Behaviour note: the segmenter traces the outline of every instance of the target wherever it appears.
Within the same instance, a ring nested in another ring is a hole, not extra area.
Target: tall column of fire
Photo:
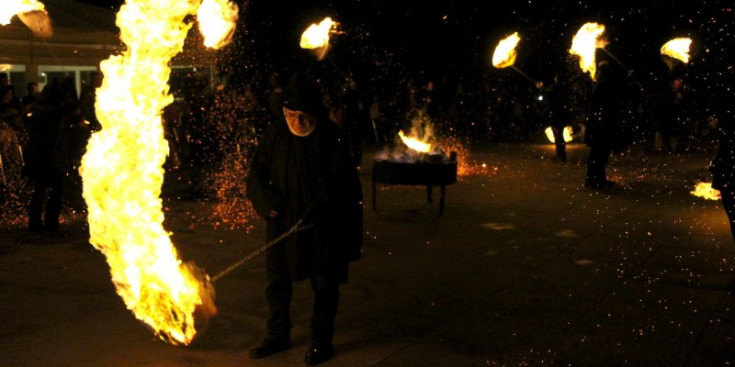
[[[189,344],[196,334],[195,319],[205,320],[216,312],[213,289],[207,276],[192,264],[182,263],[163,225],[164,218],[160,196],[164,175],[163,165],[169,148],[164,136],[161,116],[163,108],[174,100],[169,92],[170,60],[182,50],[191,24],[186,22],[187,16],[196,14],[198,9],[209,14],[220,10],[220,19],[229,19],[229,23],[216,22],[216,37],[230,38],[237,15],[237,7],[224,0],[172,0],[128,0],[116,15],[121,39],[128,48],[120,55],[114,56],[100,63],[105,80],[97,92],[96,112],[103,129],[91,137],[80,170],[83,181],[83,194],[89,213],[90,242],[106,256],[117,292],[137,318],[148,324],[160,338],[173,344]],[[206,16],[201,12],[197,17],[201,29]],[[204,42],[208,45],[225,45],[218,40]]]

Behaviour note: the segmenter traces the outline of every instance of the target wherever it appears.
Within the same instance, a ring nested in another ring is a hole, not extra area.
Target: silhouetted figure
[[[564,138],[564,130],[569,123],[569,107],[567,101],[568,91],[565,90],[564,82],[559,80],[559,75],[553,77],[553,82],[548,84],[541,82],[537,85],[539,88],[538,103],[542,105],[542,109],[541,116],[547,120],[543,123],[548,123],[552,129],[554,139],[556,158],[562,162],[567,162],[566,146],[566,142]]]
[[[84,118],[87,122],[91,131],[98,131],[101,129],[101,125],[96,115],[96,111],[95,106],[97,89],[102,86],[103,78],[102,72],[93,72],[91,75],[91,81],[82,85],[79,99]]]
[[[619,152],[625,148],[625,139],[623,135],[623,126],[621,118],[621,111],[625,95],[625,71],[611,59],[609,55],[600,49],[596,52],[597,66],[597,80],[593,92],[591,103],[591,112],[585,132],[585,142],[590,148],[587,164],[587,172],[585,178],[585,186],[592,188],[608,188],[614,185],[614,181],[607,180],[606,169],[610,155],[612,151]]]
[[[34,232],[47,231],[53,233],[57,233],[59,229],[59,218],[61,210],[61,201],[64,184],[63,172],[65,167],[62,136],[62,129],[67,117],[77,108],[76,97],[72,84],[63,83],[55,79],[44,88],[32,112],[29,129],[29,141],[25,151],[25,163],[24,172],[33,185],[33,192],[29,205],[29,219],[28,230]]]
[[[21,100],[23,119],[26,130],[32,115],[32,110],[40,95],[40,90],[37,82],[28,82],[27,85],[27,89],[26,94]]]
[[[657,151],[662,151],[667,148],[673,153],[678,152],[681,147],[681,141],[687,134],[687,115],[686,100],[684,82],[681,77],[675,76],[670,81],[659,99],[657,115],[655,118],[656,124],[655,139],[654,146]]]
[[[732,235],[735,240],[735,78],[732,72],[728,72],[723,79],[720,89],[715,97],[715,110],[718,122],[718,131],[720,135],[719,148],[709,168],[713,176],[712,187],[720,191],[723,205],[729,220]]]
[[[266,291],[270,313],[267,324],[268,334],[261,344],[250,350],[250,358],[262,358],[290,348],[290,306],[294,282],[309,278],[315,296],[311,321],[311,344],[305,356],[305,364],[314,365],[330,359],[334,354],[332,340],[339,296],[339,282],[347,281],[348,261],[359,259],[362,231],[357,228],[353,210],[361,205],[354,185],[358,176],[344,136],[337,125],[328,120],[319,90],[312,79],[303,74],[296,74],[284,90],[284,118],[276,120],[266,130],[260,142],[247,179],[247,195],[257,213],[267,221],[267,242],[285,233],[302,219],[304,225],[313,223],[313,228],[293,233],[267,250],[266,257],[268,284]]]
[[[23,109],[20,102],[15,95],[14,88],[9,85],[0,88],[0,118],[8,124],[15,132],[22,145],[27,141],[27,133],[22,114]]]

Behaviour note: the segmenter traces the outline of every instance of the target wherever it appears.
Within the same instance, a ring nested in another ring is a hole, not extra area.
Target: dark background
[[[495,70],[490,63],[491,54],[498,41],[515,30],[523,37],[518,47],[519,55],[515,65],[534,79],[548,79],[563,65],[573,36],[583,23],[593,21],[605,24],[610,43],[607,48],[628,68],[636,71],[640,78],[657,80],[666,70],[659,53],[660,46],[672,37],[687,36],[694,39],[689,73],[703,74],[707,78],[730,65],[735,15],[731,1],[712,0],[702,1],[670,1],[666,0],[597,2],[593,1],[510,1],[503,4],[497,2],[457,1],[439,2],[379,0],[293,2],[275,1],[237,1],[241,11],[236,40],[226,51],[233,58],[224,64],[230,75],[254,78],[253,73],[286,70],[300,64],[312,62],[298,47],[299,35],[308,25],[330,15],[340,23],[341,34],[332,37],[329,59],[320,66],[378,84],[385,78],[398,79],[412,78],[437,79],[444,77],[471,80],[495,73],[526,83],[523,78],[509,70]],[[82,0],[94,5],[118,8],[122,0]]]
[[[502,3],[491,1],[445,1],[347,0],[295,2],[273,1],[236,1],[240,7],[240,18],[234,42],[220,52],[222,78],[235,85],[247,85],[253,87],[257,95],[266,96],[270,87],[269,77],[276,74],[282,79],[293,69],[306,67],[318,70],[329,86],[348,75],[367,97],[377,96],[386,104],[391,96],[410,82],[420,87],[431,81],[448,80],[449,87],[460,85],[476,94],[476,98],[499,96],[504,88],[520,100],[528,100],[535,93],[533,84],[511,69],[494,69],[491,64],[491,55],[498,41],[514,31],[521,35],[515,66],[535,80],[549,80],[570,62],[568,51],[573,36],[584,23],[592,21],[604,24],[609,44],[606,48],[633,74],[636,81],[649,92],[659,90],[669,80],[671,72],[664,63],[659,50],[671,38],[685,36],[693,38],[690,63],[676,71],[684,75],[690,88],[705,97],[714,88],[721,87],[721,74],[733,65],[733,49],[735,10],[731,0],[681,1],[658,0],[597,2],[581,0],[545,1],[527,0]],[[331,36],[328,59],[318,63],[310,52],[298,48],[299,37],[309,24],[319,21],[328,15],[339,22],[341,34]],[[117,8],[122,1],[83,0],[92,4]],[[590,79],[574,69],[578,79],[585,83]],[[583,96],[586,90],[579,90],[578,95]]]

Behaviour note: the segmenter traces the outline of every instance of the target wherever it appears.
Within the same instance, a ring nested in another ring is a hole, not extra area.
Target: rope
[[[280,242],[292,234],[315,227],[313,223],[302,225],[303,220],[310,211],[310,210],[314,203],[312,203],[301,218],[288,230],[278,237],[267,243],[263,246],[248,254],[239,260],[219,272],[210,278],[213,283],[245,264],[249,260],[263,252],[269,248]]]

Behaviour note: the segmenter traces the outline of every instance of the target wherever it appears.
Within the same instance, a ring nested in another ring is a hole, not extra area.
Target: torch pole
[[[2,160],[2,156],[0,153],[0,177],[2,180],[3,185],[7,185],[6,177],[5,175],[4,168]]]
[[[21,166],[25,166],[24,158],[23,153],[22,147],[19,143],[18,147],[19,155]]]
[[[616,63],[627,71],[629,71],[629,69],[617,58],[610,52],[604,48],[601,48],[605,53],[613,59]]]
[[[518,68],[513,65],[510,66],[510,67],[528,80],[535,85],[536,83],[536,81],[534,80]]]
[[[334,68],[345,80],[345,81],[349,81],[350,80],[341,70],[331,56],[332,55],[327,55],[327,58],[330,62]]]

